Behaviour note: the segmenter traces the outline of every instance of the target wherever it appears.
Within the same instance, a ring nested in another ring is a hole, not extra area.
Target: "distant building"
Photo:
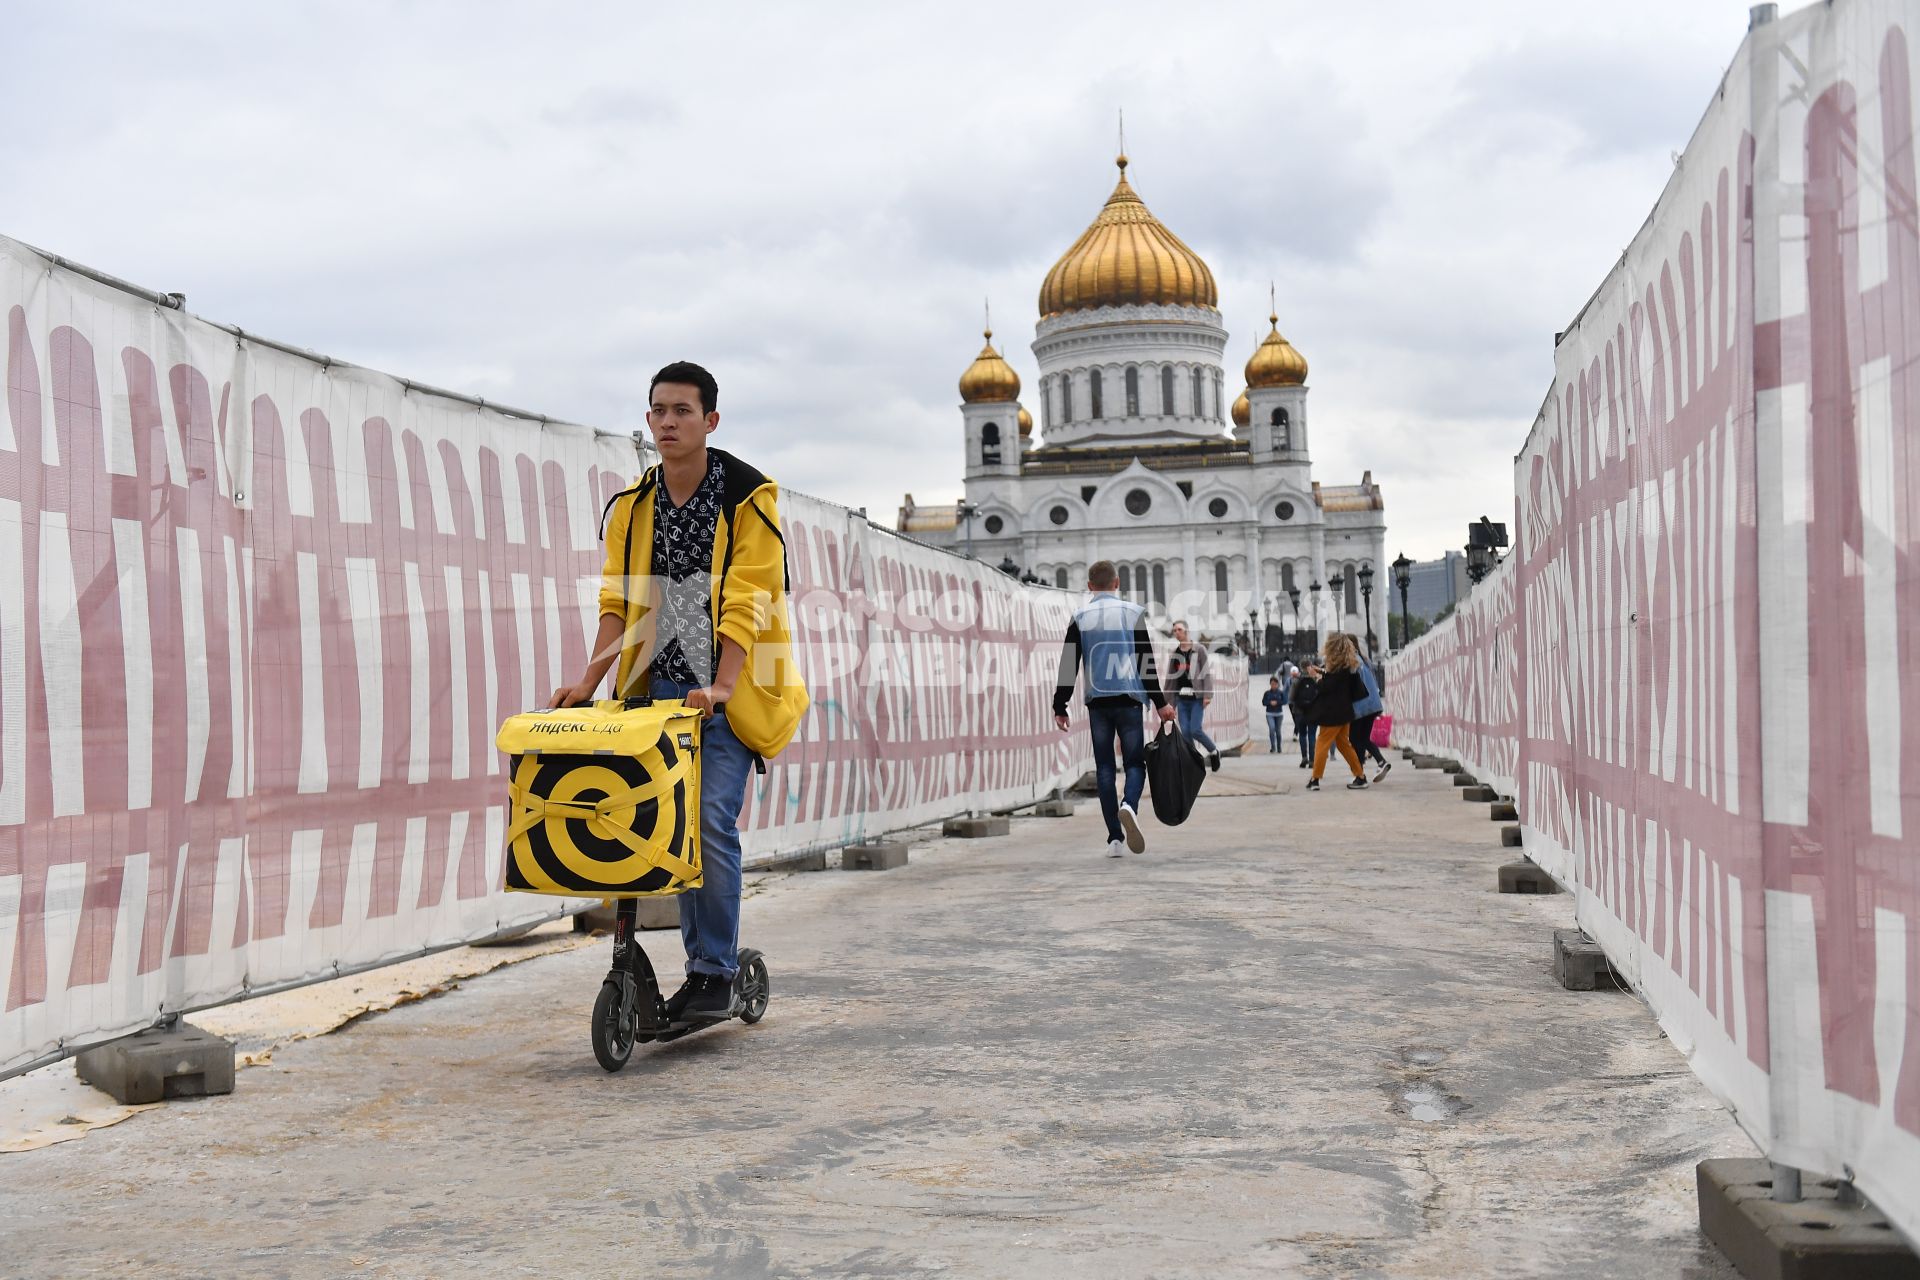
[[[1406,608],[1410,614],[1430,621],[1448,607],[1456,605],[1468,592],[1470,585],[1466,570],[1466,556],[1460,551],[1447,551],[1440,559],[1415,563],[1412,567]]]
[[[959,381],[966,458],[964,507],[902,505],[899,530],[921,541],[965,551],[992,565],[1008,559],[1058,587],[1081,590],[1090,563],[1106,558],[1118,566],[1121,593],[1160,613],[1189,617],[1200,637],[1218,642],[1251,631],[1274,649],[1286,632],[1341,629],[1384,637],[1392,584],[1385,554],[1384,496],[1368,472],[1355,485],[1326,486],[1313,476],[1309,452],[1307,361],[1278,331],[1275,315],[1245,364],[1246,391],[1230,398],[1224,359],[1228,341],[1210,268],[1147,209],[1128,182],[1122,156],[1119,181],[1096,220],[1049,272],[1041,288],[1034,353],[1040,366],[1038,441],[1033,414],[1020,404],[1021,379],[988,341]],[[1372,600],[1365,600],[1357,574],[1363,566],[1373,571]],[[1287,589],[1301,596],[1296,616]]]

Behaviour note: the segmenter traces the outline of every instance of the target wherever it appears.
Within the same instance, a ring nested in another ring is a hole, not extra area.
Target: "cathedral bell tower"
[[[958,382],[963,405],[967,479],[1018,474],[1025,437],[1022,430],[1023,418],[1029,433],[1031,420],[1018,403],[1021,384],[1018,375],[991,344],[992,330],[985,330],[986,344]]]
[[[1307,361],[1277,330],[1277,312],[1270,315],[1270,331],[1245,366],[1248,435],[1254,460],[1307,463],[1309,459],[1306,395]]]

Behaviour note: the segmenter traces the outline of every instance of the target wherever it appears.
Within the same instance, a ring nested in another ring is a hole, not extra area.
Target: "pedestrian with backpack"
[[[1309,671],[1318,660],[1317,656],[1308,656],[1300,667],[1295,668],[1287,684],[1288,704],[1300,753],[1300,768],[1310,768],[1314,748],[1315,730],[1309,708],[1317,685]]]

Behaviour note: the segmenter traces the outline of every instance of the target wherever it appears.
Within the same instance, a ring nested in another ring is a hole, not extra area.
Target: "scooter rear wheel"
[[[739,1016],[742,1022],[750,1025],[758,1022],[765,1014],[771,995],[770,979],[763,957],[756,951],[748,951],[742,955],[742,964],[739,977],[739,990],[741,1009]]]
[[[608,981],[603,983],[592,1013],[592,1043],[595,1056],[600,1066],[608,1072],[617,1072],[626,1065],[635,1044],[634,1029],[622,1014],[621,992],[617,982]]]

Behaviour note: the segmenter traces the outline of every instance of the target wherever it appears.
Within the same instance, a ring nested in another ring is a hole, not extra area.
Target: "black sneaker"
[[[1218,751],[1210,752],[1209,765],[1212,771],[1217,773],[1221,766],[1221,757]]]
[[[701,988],[704,975],[698,974],[689,974],[679,989],[666,1001],[666,1015],[669,1022],[681,1021],[687,1005],[692,998]]]
[[[1367,789],[1369,785],[1364,775],[1353,778],[1347,785],[1347,789],[1356,790]]]
[[[734,983],[727,978],[712,974],[695,974],[690,977],[699,983],[681,1010],[681,1019],[688,1021],[704,1021],[725,1019],[731,1014]]]
[[[1306,785],[1305,790],[1313,792],[1317,792],[1321,790],[1320,780],[1317,778],[1310,778]]]
[[[1300,761],[1298,767],[1303,769],[1308,768],[1310,763],[1309,760],[1303,757]]]

